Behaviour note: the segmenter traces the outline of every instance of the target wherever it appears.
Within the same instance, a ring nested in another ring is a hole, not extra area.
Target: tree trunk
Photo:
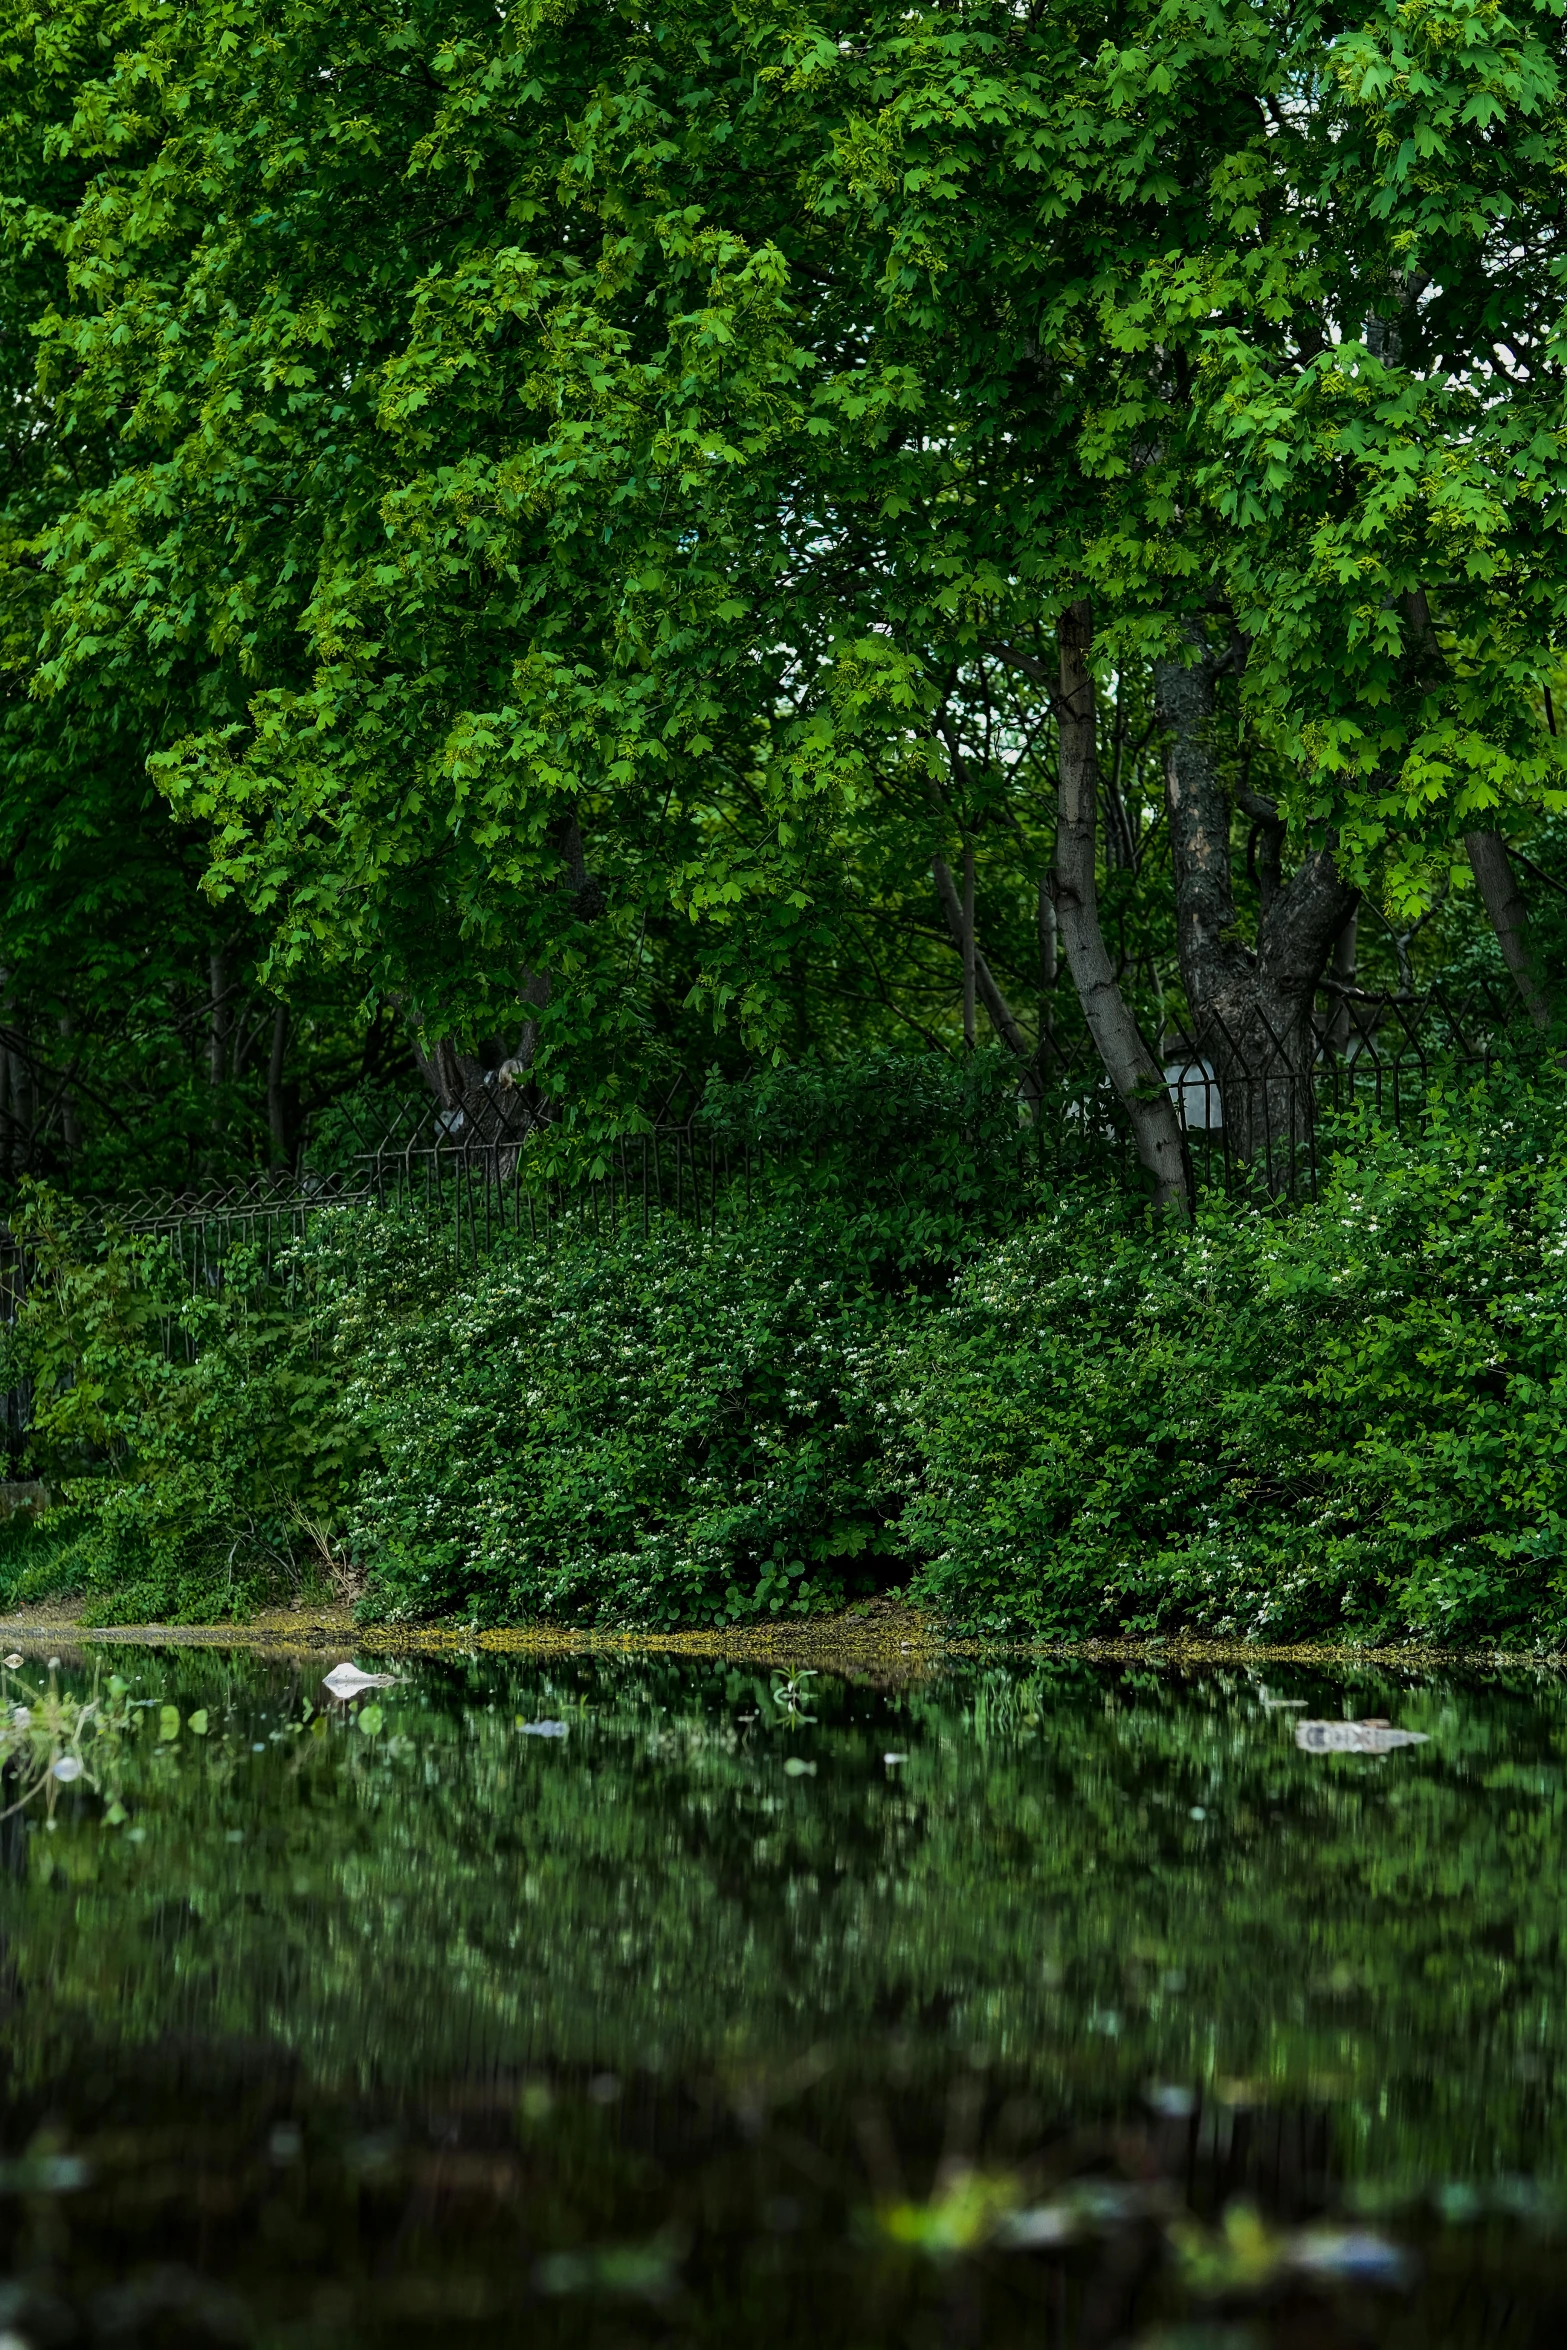
[[[539,1041],[539,1018],[552,997],[549,970],[530,972],[524,979],[521,996],[536,1012],[524,1021],[516,1046],[492,1069],[481,1054],[461,1051],[448,1035],[425,1044],[415,1021],[414,1052],[420,1071],[446,1114],[448,1136],[465,1147],[488,1146],[504,1154],[497,1162],[503,1180],[515,1166],[515,1154],[531,1129],[542,1121],[537,1089],[530,1076]],[[571,919],[594,921],[605,907],[604,887],[588,867],[580,822],[573,807],[555,822],[550,835],[565,867],[558,894],[568,901]]]
[[[1551,1010],[1527,946],[1527,907],[1501,835],[1493,830],[1469,832],[1463,837],[1470,864],[1505,961],[1536,1029],[1543,1031],[1550,1026]],[[1419,585],[1401,599],[1406,638],[1406,668],[1412,681],[1428,689],[1447,680],[1449,671],[1424,588]]]
[[[1046,1054],[1055,1050],[1055,1028],[1054,999],[1059,973],[1057,916],[1051,889],[1052,875],[1041,874],[1038,884],[1037,919],[1041,992],[1040,1019],[1040,1058],[1043,1066]]]
[[[996,1034],[1021,1063],[1023,1095],[1031,1116],[1037,1108],[1040,1092],[1036,1057],[983,953],[978,951],[972,891],[966,891],[967,905],[961,897],[945,859],[938,854],[933,859],[933,873],[947,922],[960,949],[972,948],[973,984]],[[966,1041],[973,1044],[971,1025],[966,1031]]]
[[[501,1180],[508,1179],[515,1165],[515,1154],[540,1118],[529,1075],[539,1039],[537,1018],[526,1019],[514,1050],[489,1067],[481,1053],[461,1051],[449,1037],[425,1043],[415,1031],[414,1052],[420,1071],[444,1112],[444,1135],[454,1147],[494,1149],[503,1155],[497,1163]],[[542,1010],[549,1001],[550,985],[547,975],[533,975],[525,984],[524,997]]]
[[[1177,916],[1177,950],[1197,1045],[1214,1066],[1228,1147],[1241,1162],[1260,1167],[1271,1188],[1288,1188],[1296,1153],[1310,1137],[1313,1112],[1312,1071],[1318,1049],[1312,1021],[1313,998],[1333,946],[1358,902],[1358,893],[1341,880],[1329,849],[1314,852],[1270,895],[1253,950],[1239,936],[1233,892],[1229,803],[1210,750],[1215,665],[1201,658],[1189,665],[1166,659],[1155,664],[1156,708],[1167,733],[1165,763]],[[1269,803],[1263,802],[1259,822],[1279,822]]]
[[[1335,942],[1331,957],[1331,968],[1334,980],[1345,990],[1353,988],[1356,980],[1358,936],[1358,908],[1350,916]],[[1340,1057],[1346,1052],[1354,1027],[1351,1006],[1347,994],[1335,997],[1326,1040]]]
[[[229,1021],[226,956],[222,948],[216,948],[209,953],[209,1082],[214,1089],[224,1084],[227,1066],[226,1056]]]
[[[76,1063],[70,1048],[75,1029],[74,1016],[67,1008],[58,1015],[58,1027],[67,1058],[67,1065],[61,1088],[62,1132],[67,1152],[74,1155],[81,1146],[81,1131],[76,1092],[70,1074]]]
[[[1121,996],[1100,924],[1097,897],[1095,845],[1098,789],[1096,692],[1089,661],[1093,629],[1090,603],[1079,599],[1064,614],[1059,628],[1058,793],[1055,908],[1061,941],[1088,1028],[1133,1127],[1139,1159],[1152,1178],[1155,1207],[1189,1206],[1191,1198],[1190,1166],[1176,1113],[1161,1071]]]
[[[1504,959],[1535,1027],[1542,1032],[1550,1027],[1551,1009],[1538,977],[1527,944],[1527,906],[1502,837],[1495,831],[1466,833],[1465,846],[1485,909],[1491,919]]]
[[[966,1049],[971,1052],[976,1048],[975,889],[975,863],[972,843],[965,842],[963,863],[963,889],[960,924],[963,983],[963,1035]]]
[[[288,1168],[292,1162],[292,1150],[288,1127],[287,1101],[284,1086],[284,1072],[288,1033],[288,1008],[280,1003],[274,1009],[267,1077],[267,1112],[272,1164],[278,1168]]]

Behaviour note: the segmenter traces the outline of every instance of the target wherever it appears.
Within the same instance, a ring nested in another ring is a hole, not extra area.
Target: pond
[[[686,1659],[594,1653],[401,1659],[391,1685],[332,1695],[322,1659],[120,1646],[11,1661],[2,1688],[9,1814],[0,1832],[0,1984],[7,2072],[0,2164],[0,2350],[107,2344],[487,2344],[875,2346],[1240,2350],[1276,2345],[1544,2344],[1567,2327],[1563,1801],[1567,1687],[1547,1675],[1406,1677],[1289,1667],[1193,1673],[981,1662],[895,1685]]]

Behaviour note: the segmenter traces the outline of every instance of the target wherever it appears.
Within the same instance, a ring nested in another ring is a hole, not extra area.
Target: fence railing
[[[1314,1197],[1320,1176],[1319,1148],[1325,1128],[1356,1108],[1395,1128],[1423,1113],[1433,1082],[1486,1076],[1504,1050],[1514,1049],[1527,1030],[1518,997],[1480,985],[1462,999],[1438,988],[1416,996],[1340,987],[1322,990],[1309,1030],[1281,1031],[1259,1010],[1241,1031],[1215,1015],[1200,1046],[1178,1039],[1163,1057],[1163,1074],[1181,1120],[1199,1184],[1256,1188],[1278,1198]]]

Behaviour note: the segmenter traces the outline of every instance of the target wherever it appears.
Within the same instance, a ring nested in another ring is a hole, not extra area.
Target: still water
[[[677,2344],[1236,2350],[1282,2345],[1555,2344],[1567,2333],[1563,1799],[1567,1688],[1554,1679],[975,1666],[900,1687],[623,1656],[408,1660],[393,1684],[334,1701],[316,1662],[124,1647],[12,1662],[1,1688],[10,1815],[0,1830],[0,2000],[7,2071],[0,2150],[0,2350],[98,2345]],[[1419,1740],[1333,1727],[1371,1718]]]

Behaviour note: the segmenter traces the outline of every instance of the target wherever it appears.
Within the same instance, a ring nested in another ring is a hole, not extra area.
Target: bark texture
[[[1334,1050],[1341,1055],[1347,1050],[1354,1027],[1349,993],[1356,985],[1358,940],[1358,908],[1349,918],[1334,944],[1331,957],[1332,978],[1344,992],[1335,997],[1327,1038]]]
[[[1313,852],[1287,881],[1271,874],[1255,950],[1240,937],[1234,901],[1228,796],[1219,777],[1211,746],[1215,664],[1200,658],[1189,665],[1168,659],[1155,665],[1156,705],[1166,733],[1165,770],[1176,900],[1178,957],[1198,1046],[1215,1067],[1229,1147],[1242,1160],[1261,1164],[1273,1178],[1287,1171],[1289,1153],[1309,1136],[1312,1111],[1311,1072],[1317,1047],[1312,1021],[1313,996],[1333,947],[1357,905],[1358,895],[1338,874],[1330,849]],[[1258,795],[1247,795],[1265,839],[1283,835],[1275,809]]]
[[[1065,612],[1059,628],[1058,813],[1054,900],[1059,936],[1090,1033],[1132,1124],[1141,1163],[1152,1177],[1156,1207],[1187,1206],[1191,1197],[1190,1166],[1177,1116],[1160,1068],[1122,998],[1099,920],[1095,859],[1098,789],[1096,692],[1089,661],[1093,632],[1091,606],[1080,599]]]
[[[465,1145],[515,1151],[541,1119],[540,1099],[531,1075],[539,1040],[538,1014],[550,1003],[551,985],[549,971],[533,971],[523,979],[522,1000],[533,1008],[512,1046],[494,1040],[487,1051],[465,1051],[449,1036],[428,1037],[415,1031],[413,1052],[422,1075],[448,1117],[448,1134]],[[569,810],[555,826],[552,839],[565,868],[558,895],[569,901],[573,919],[592,921],[604,907],[604,889],[588,867],[580,825],[574,810]],[[513,1161],[508,1157],[501,1166],[502,1177],[509,1175]]]
[[[267,1079],[267,1111],[272,1165],[287,1168],[293,1162],[284,1076],[288,1031],[288,1014],[286,1006],[278,1003],[273,1015]]]
[[[539,1119],[527,1077],[536,1045],[536,1022],[528,1021],[514,1051],[503,1054],[493,1045],[489,1054],[460,1050],[449,1036],[425,1043],[416,1038],[414,1049],[420,1070],[446,1115],[446,1131],[452,1141],[466,1147],[518,1148]]]
[[[1023,1095],[1032,1115],[1041,1095],[1035,1053],[976,940],[971,894],[961,896],[946,860],[938,854],[933,859],[933,873],[942,907],[955,942],[965,954],[965,992],[971,982],[996,1033],[1021,1064]],[[966,1028],[966,1042],[973,1039]]]
[[[1492,831],[1465,834],[1465,846],[1483,903],[1493,925],[1505,961],[1535,1027],[1543,1032],[1550,1026],[1551,1008],[1531,959],[1527,937],[1527,905],[1501,835]]]

